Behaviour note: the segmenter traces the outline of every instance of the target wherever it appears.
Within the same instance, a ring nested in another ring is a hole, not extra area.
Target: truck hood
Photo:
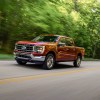
[[[45,45],[50,44],[48,45],[53,44],[55,43],[51,42],[39,42],[27,41],[19,41],[15,44],[23,44],[28,45],[26,44],[33,45]]]

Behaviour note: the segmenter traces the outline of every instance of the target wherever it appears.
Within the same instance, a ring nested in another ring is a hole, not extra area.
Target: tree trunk
[[[78,0],[73,0],[74,4],[74,10],[78,12]]]

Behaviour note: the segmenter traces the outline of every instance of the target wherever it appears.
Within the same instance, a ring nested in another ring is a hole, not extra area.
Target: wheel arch
[[[53,54],[55,59],[56,59],[56,53],[54,51],[50,51],[45,55],[47,56],[49,54]]]
[[[78,56],[80,56],[82,60],[82,53],[78,53],[77,57]]]

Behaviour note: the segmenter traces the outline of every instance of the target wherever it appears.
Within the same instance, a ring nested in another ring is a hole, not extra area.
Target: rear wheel
[[[82,60],[81,56],[78,56],[76,60],[74,62],[74,64],[73,62],[74,67],[80,67],[81,61]]]
[[[45,69],[49,69],[48,70],[52,69],[55,63],[55,58],[53,54],[48,54],[46,57],[45,61],[43,65],[44,70]]]
[[[16,60],[16,62],[20,65],[24,65],[28,62],[24,61]]]

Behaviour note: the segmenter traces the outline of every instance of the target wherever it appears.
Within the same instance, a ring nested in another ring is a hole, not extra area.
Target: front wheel
[[[16,62],[20,65],[25,65],[27,62],[26,61],[16,60]]]
[[[81,61],[82,60],[81,56],[78,56],[76,60],[74,62],[74,64],[73,62],[74,67],[80,67]]]
[[[45,69],[49,69],[48,70],[52,69],[55,63],[55,59],[53,54],[48,54],[46,57],[45,61],[43,65],[44,70]]]

